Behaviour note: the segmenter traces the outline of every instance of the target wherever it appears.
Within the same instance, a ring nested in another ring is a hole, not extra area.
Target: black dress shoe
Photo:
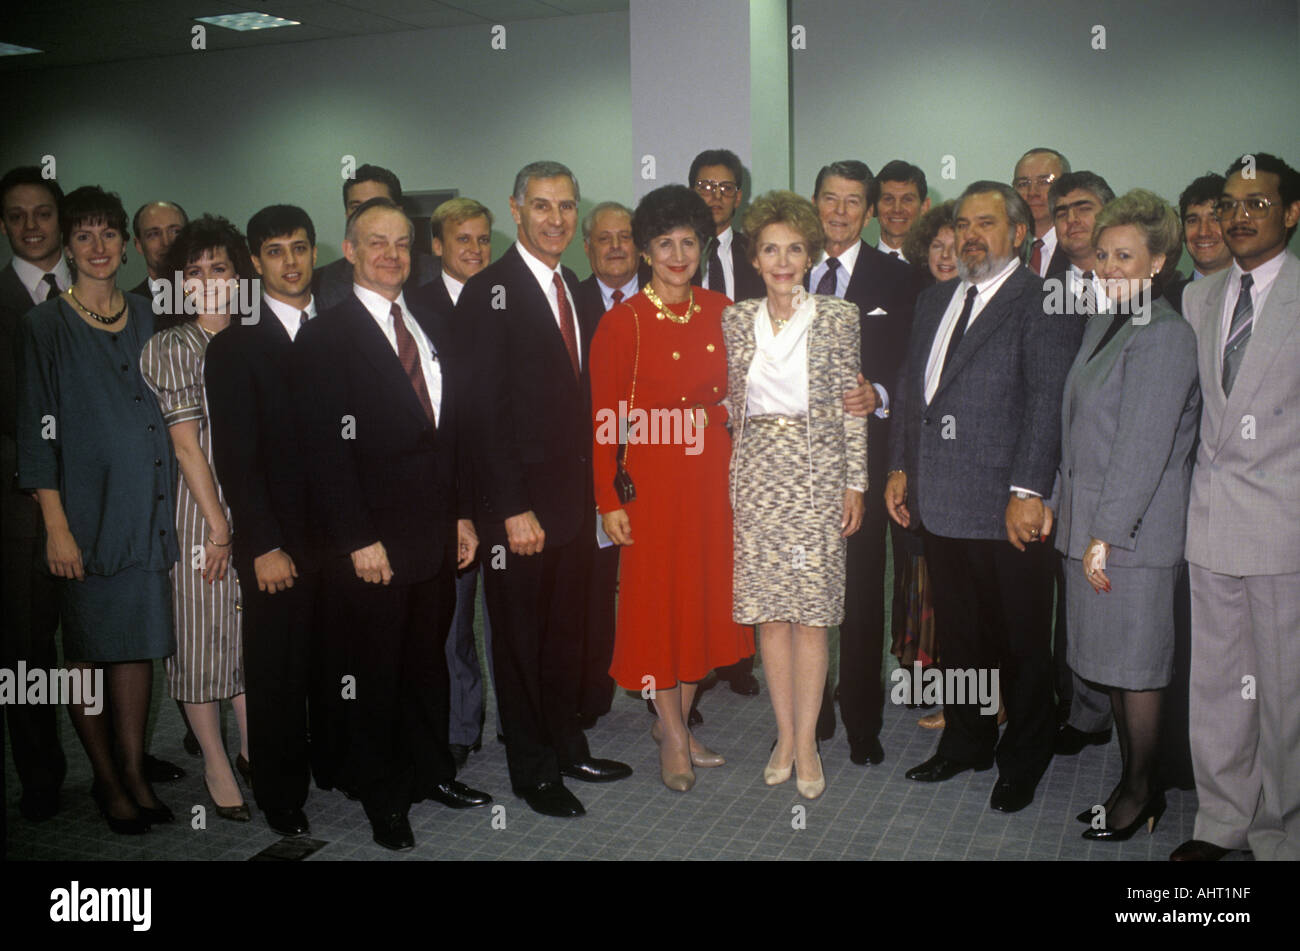
[[[310,829],[307,818],[301,809],[294,808],[292,809],[272,809],[265,812],[268,824],[274,831],[283,836],[297,836],[309,833]]]
[[[631,767],[623,763],[611,760],[589,757],[583,761],[562,765],[559,770],[562,776],[584,782],[599,783],[617,781],[632,775]]]
[[[585,810],[579,800],[559,782],[542,782],[533,787],[515,789],[515,794],[524,800],[533,811],[546,816],[561,818],[570,818],[579,817],[585,814]]]
[[[1160,792],[1150,798],[1132,822],[1122,828],[1088,828],[1082,833],[1082,838],[1098,841],[1127,841],[1146,822],[1149,833],[1153,833],[1155,826],[1165,811],[1167,804],[1164,794]]]
[[[200,757],[202,754],[201,746],[195,734],[191,731],[187,731],[183,739],[183,747],[186,753],[194,757]]]
[[[884,760],[884,751],[878,738],[872,738],[869,742],[861,744],[850,743],[850,761],[857,765],[878,765]]]
[[[755,676],[750,671],[731,677],[728,682],[732,691],[737,694],[748,697],[757,696],[760,692],[760,686]]]
[[[1076,755],[1089,745],[1104,745],[1110,742],[1112,733],[1110,728],[1095,732],[1087,732],[1081,731],[1066,723],[1058,731],[1054,741],[1054,755],[1069,756]]]
[[[414,836],[407,817],[399,812],[384,813],[374,812],[368,809],[366,811],[372,827],[373,840],[378,844],[393,851],[407,851],[414,848]]]
[[[35,823],[44,822],[55,816],[59,812],[61,804],[59,789],[49,790],[24,790],[19,805],[20,814],[29,821]]]
[[[159,801],[157,806],[151,807],[146,807],[137,803],[137,808],[142,818],[151,825],[175,822],[175,815],[165,804]]]
[[[993,789],[990,799],[990,805],[992,809],[1005,813],[1014,813],[1023,809],[1033,801],[1036,783],[1020,782],[999,778]]]
[[[141,815],[128,818],[115,818],[109,812],[106,802],[100,794],[97,786],[92,784],[91,795],[100,813],[113,833],[123,835],[141,835],[150,831],[150,823]]]
[[[492,802],[491,795],[471,788],[453,779],[436,785],[428,792],[428,797],[450,808],[457,809],[467,809],[486,805]]]
[[[993,764],[992,758],[974,764],[962,763],[946,758],[940,754],[936,754],[923,763],[906,771],[906,778],[921,782],[940,782],[945,781],[967,770],[983,771],[989,769]]]
[[[1180,862],[1206,862],[1219,861],[1233,850],[1218,846],[1207,841],[1192,839],[1184,842],[1171,853],[1169,861]]]
[[[176,781],[186,776],[185,770],[172,763],[155,757],[147,753],[143,757],[143,776],[150,783],[166,783]]]

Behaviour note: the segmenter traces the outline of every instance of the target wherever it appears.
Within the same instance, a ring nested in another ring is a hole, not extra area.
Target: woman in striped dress
[[[241,748],[239,765],[246,770],[247,732],[241,641],[238,582],[229,565],[232,535],[228,509],[215,477],[203,379],[204,356],[209,341],[230,324],[231,302],[222,282],[251,276],[251,265],[242,235],[226,219],[205,216],[186,225],[171,247],[169,271],[183,273],[187,302],[193,299],[200,313],[185,322],[154,335],[140,356],[142,373],[160,403],[180,468],[175,525],[182,558],[172,573],[177,651],[166,663],[170,694],[184,704],[188,718],[203,750],[207,791],[221,817],[243,822],[250,819],[221,738],[220,700],[230,699],[239,725]]]

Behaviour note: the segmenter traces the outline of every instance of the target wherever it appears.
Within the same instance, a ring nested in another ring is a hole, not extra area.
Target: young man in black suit
[[[172,279],[173,275],[167,273],[166,266],[168,252],[173,242],[189,219],[184,210],[178,203],[166,201],[154,201],[142,205],[136,212],[131,223],[135,248],[145,261],[147,273],[145,278],[129,292],[151,299],[154,295],[153,285],[162,278]],[[156,319],[157,332],[177,325],[187,319],[185,314],[157,314]]]
[[[25,312],[69,286],[72,279],[61,249],[58,212],[63,193],[56,181],[44,179],[38,166],[11,169],[0,181],[0,223],[14,256],[0,273],[0,392],[3,402],[0,437],[3,482],[0,491],[3,507],[3,586],[0,666],[13,671],[21,659],[31,668],[51,669],[56,666],[55,634],[59,623],[57,593],[53,578],[45,567],[45,532],[39,508],[31,494],[19,491],[16,482],[16,420],[17,416],[15,328]],[[29,821],[42,821],[56,815],[60,806],[60,788],[66,773],[66,761],[58,739],[55,704],[3,705],[22,793],[18,809]]]
[[[763,296],[767,291],[752,262],[749,238],[733,229],[733,219],[743,200],[743,169],[740,159],[735,153],[724,148],[702,151],[691,163],[687,184],[704,199],[713,217],[716,235],[702,261],[703,276],[697,274],[694,281],[726,295],[735,302]],[[747,662],[752,670],[752,658]]]
[[[319,576],[319,542],[308,513],[307,472],[296,411],[292,372],[292,344],[301,327],[316,313],[310,285],[316,253],[314,224],[301,208],[279,204],[260,210],[249,220],[247,234],[253,264],[263,284],[258,321],[252,323],[236,320],[210,344],[205,361],[205,379],[217,475],[237,526],[233,541],[233,561],[241,582],[250,759],[236,764],[247,779],[254,770],[253,787],[257,803],[272,828],[283,835],[300,835],[310,831],[304,811],[311,771],[308,746],[309,669]],[[313,755],[324,751],[324,727],[312,709]]]
[[[353,296],[304,326],[295,343],[302,382],[300,395],[312,495],[311,519],[323,529],[322,583],[335,595],[328,619],[332,652],[342,665],[348,744],[342,784],[361,799],[377,843],[393,850],[410,849],[415,843],[407,816],[411,804],[429,797],[455,809],[486,805],[492,797],[458,783],[447,741],[448,685],[444,646],[453,611],[455,569],[473,562],[478,537],[466,513],[460,422],[463,362],[456,346],[439,333],[429,312],[408,308],[402,290],[410,271],[412,223],[395,203],[379,197],[358,207],[349,220],[343,250],[354,269]]]
[[[845,616],[840,626],[840,704],[853,762],[860,765],[879,765],[884,755],[879,739],[884,697],[881,681],[884,628],[884,584],[887,519],[883,502],[890,425],[889,410],[891,395],[904,360],[918,285],[916,272],[906,264],[864,243],[860,234],[871,218],[876,196],[871,170],[861,161],[845,160],[823,167],[817,176],[813,197],[827,237],[825,251],[808,276],[814,293],[838,296],[858,306],[861,329],[861,374],[853,402],[845,405],[868,416],[868,487],[863,527],[847,541]],[[829,738],[834,732],[834,708],[828,688],[818,723],[818,738]],[[902,557],[895,544],[895,565]]]
[[[578,280],[559,260],[577,231],[578,184],[571,171],[557,162],[534,162],[518,172],[510,203],[519,239],[504,255],[469,281],[458,304],[457,319],[471,330],[477,434],[482,439],[475,460],[475,520],[483,534],[487,604],[492,620],[496,683],[512,786],[534,811],[566,819],[584,814],[582,804],[562,785],[561,776],[588,782],[609,782],[632,774],[625,764],[593,758],[579,723],[578,690],[595,512],[591,464],[592,423],[585,353],[593,333],[586,314],[576,307]]]
[[[447,333],[464,337],[467,328],[455,325],[454,309],[467,280],[490,263],[493,216],[488,208],[472,198],[456,197],[437,206],[430,219],[432,247],[441,264],[440,277],[410,293],[411,307],[430,310]],[[456,606],[445,650],[449,676],[449,747],[458,768],[463,767],[471,753],[480,750],[484,715],[484,693],[473,628],[478,577],[483,571],[481,560],[456,576]],[[483,627],[488,652],[491,648],[491,626],[485,615]]]

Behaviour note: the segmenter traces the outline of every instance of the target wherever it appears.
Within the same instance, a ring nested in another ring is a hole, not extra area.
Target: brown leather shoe
[[[1192,839],[1184,842],[1171,853],[1169,860],[1175,862],[1210,862],[1220,860],[1233,850],[1221,847],[1203,840]]]

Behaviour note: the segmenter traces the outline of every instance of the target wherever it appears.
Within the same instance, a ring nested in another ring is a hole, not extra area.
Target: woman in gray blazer
[[[733,429],[730,481],[735,543],[733,620],[758,626],[761,651],[779,734],[763,778],[769,786],[787,781],[794,770],[800,795],[815,800],[826,787],[814,736],[828,665],[827,627],[842,622],[845,585],[846,538],[861,527],[867,483],[867,420],[845,413],[841,395],[856,386],[861,334],[857,306],[833,296],[809,295],[802,284],[824,243],[818,212],[809,201],[788,191],[774,191],[756,199],[745,217],[745,228],[753,242],[753,263],[766,284],[766,296],[731,305],[721,315],[728,362],[727,406]]]
[[[1064,389],[1062,459],[1059,475],[1056,546],[1068,559],[1066,575],[1070,667],[1086,680],[1109,688],[1123,761],[1122,778],[1103,805],[1085,810],[1078,818],[1089,825],[1084,838],[1123,841],[1145,821],[1152,830],[1166,804],[1154,781],[1163,693],[1173,673],[1175,587],[1186,567],[1183,557],[1189,488],[1200,403],[1195,333],[1161,296],[1152,298],[1152,281],[1181,246],[1178,214],[1157,195],[1139,188],[1111,202],[1098,214],[1093,232],[1098,274],[1108,291],[1102,312],[1091,317]]]

